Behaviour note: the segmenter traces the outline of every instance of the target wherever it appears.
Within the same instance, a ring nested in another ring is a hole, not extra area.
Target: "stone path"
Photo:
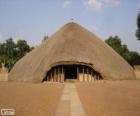
[[[80,101],[80,99],[77,93],[76,87],[75,87],[74,83],[65,83],[64,89],[61,97],[60,102],[57,109],[56,114],[55,116],[85,116],[85,112],[84,111],[82,105]]]

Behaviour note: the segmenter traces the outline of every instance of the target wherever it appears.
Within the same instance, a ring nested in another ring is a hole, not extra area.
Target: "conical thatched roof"
[[[92,33],[75,23],[69,23],[65,25],[48,39],[48,40],[36,48],[16,63],[16,64],[11,71],[9,75],[9,80],[14,81],[22,81],[37,82],[41,82],[45,76],[48,71],[55,65],[71,63],[74,64],[84,64],[88,65],[98,72],[106,79],[130,79],[135,78],[135,76],[132,67],[120,56],[110,47],[96,36]]]

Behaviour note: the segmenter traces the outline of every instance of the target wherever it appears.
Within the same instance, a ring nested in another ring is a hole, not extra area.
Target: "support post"
[[[49,81],[49,73],[47,76],[47,80],[45,81]]]
[[[56,66],[56,80],[58,83],[58,68]]]
[[[79,82],[79,67],[77,65],[77,79]]]
[[[50,73],[51,81],[53,81],[53,79],[52,70]]]
[[[60,82],[61,81],[60,74],[60,67],[58,67],[58,81]]]
[[[92,69],[92,77],[91,81],[94,81],[95,79],[94,75],[94,71]]]
[[[60,82],[60,72],[59,74],[60,70],[59,72],[59,66],[58,68],[58,82]]]
[[[51,78],[54,83],[53,71],[51,71]]]
[[[89,82],[91,82],[91,68],[89,71]]]
[[[89,81],[89,68],[87,66],[87,76],[86,81]]]
[[[92,80],[92,68],[90,71],[90,83]]]
[[[83,80],[84,82],[84,76],[85,76],[84,72],[85,74],[84,67],[83,65],[83,72],[82,70],[83,76],[82,82]]]
[[[86,81],[87,71],[86,67],[87,68],[86,66],[84,69],[85,74],[84,79],[84,83]]]
[[[62,65],[62,82],[66,81],[65,80],[64,73],[64,67]]]
[[[56,78],[56,68],[54,68],[54,80],[57,81]]]
[[[62,67],[60,67],[60,82],[62,82]]]
[[[50,81],[52,81],[52,77],[51,72],[49,73],[50,77]]]

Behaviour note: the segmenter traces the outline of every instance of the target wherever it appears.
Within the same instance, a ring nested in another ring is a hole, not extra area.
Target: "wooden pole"
[[[49,81],[51,81],[51,78],[50,71],[48,75],[49,75]]]
[[[86,81],[87,71],[86,67],[84,67],[85,76],[84,77],[84,81]]]
[[[60,70],[59,72],[60,68],[58,66],[58,82],[60,82],[60,72],[59,74]]]
[[[50,78],[52,82],[53,80],[53,76],[51,71],[50,73]]]
[[[62,82],[62,66],[60,66],[60,72],[59,70],[60,74],[60,82]]]
[[[95,79],[94,75],[94,71],[92,69],[92,77],[91,81],[94,81]]]
[[[79,67],[77,65],[77,79],[79,82]]]
[[[50,71],[48,74],[48,81],[50,81]]]
[[[54,67],[53,71],[54,69],[54,81],[56,81],[56,69]]]
[[[84,72],[84,65],[83,68],[83,72],[82,70],[83,76],[82,82],[83,80],[84,82],[84,75],[85,77]]]
[[[90,68],[88,68],[88,82],[90,82]]]
[[[66,81],[65,80],[64,73],[64,67],[62,65],[62,82]]]
[[[60,79],[62,83],[62,65],[60,68]]]
[[[55,66],[55,80],[57,83],[57,68]]]
[[[47,77],[46,81],[49,81],[49,74],[47,74]]]
[[[59,83],[61,81],[60,74],[60,67],[58,67],[58,77]]]
[[[90,71],[91,71],[89,67],[88,72],[89,77],[88,78],[88,82],[90,82],[90,76],[91,78]]]
[[[91,68],[90,75],[90,83],[92,80],[92,70]]]
[[[61,83],[61,65],[59,68],[59,73],[60,81]]]
[[[54,73],[54,69],[52,67],[52,76],[54,82],[55,80]]]
[[[91,81],[91,68],[89,72],[89,78],[90,76],[89,81],[90,83]]]
[[[58,68],[56,66],[56,79],[58,83]]]
[[[51,72],[51,80],[54,81],[52,69]]]
[[[87,80],[85,81],[89,81],[89,68],[87,66]]]

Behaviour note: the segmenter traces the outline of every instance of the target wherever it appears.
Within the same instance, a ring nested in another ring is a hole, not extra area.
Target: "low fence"
[[[137,79],[140,79],[140,65],[136,66],[134,66],[134,71]]]
[[[0,81],[8,81],[8,70],[5,68],[0,68]]]

